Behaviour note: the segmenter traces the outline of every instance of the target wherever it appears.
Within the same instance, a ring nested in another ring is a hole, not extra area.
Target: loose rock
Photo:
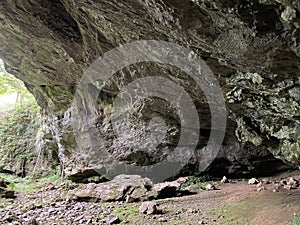
[[[223,176],[222,180],[219,182],[224,183],[229,183],[229,181],[227,177],[225,176]]]
[[[119,218],[116,216],[111,214],[111,215],[108,216],[107,220],[107,224],[117,224],[121,222]]]
[[[291,176],[287,182],[287,185],[291,185],[291,187],[296,188],[297,188],[299,184],[298,180],[297,180],[292,177]]]
[[[266,187],[264,186],[260,186],[262,187],[257,188],[258,193],[259,192],[263,190],[266,190]]]
[[[0,187],[0,198],[15,198],[15,192],[12,190],[10,190],[6,188]]]
[[[178,196],[181,185],[179,182],[175,181],[172,182],[165,182],[156,184],[153,186],[153,190],[155,190],[158,194],[158,198],[162,198]]]
[[[158,212],[157,207],[158,206],[157,203],[150,201],[146,201],[148,202],[143,202],[139,209],[139,212],[143,214],[148,214],[146,215],[154,214]]]
[[[260,183],[258,182],[260,181],[255,178],[251,178],[248,182],[249,185],[254,185]]]
[[[208,184],[205,186],[205,190],[209,191],[214,190],[216,190],[216,187],[212,184]]]

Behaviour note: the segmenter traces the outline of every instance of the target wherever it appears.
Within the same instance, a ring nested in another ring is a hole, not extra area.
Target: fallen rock
[[[186,191],[192,193],[197,193],[203,190],[201,187],[202,186],[196,185],[190,185],[185,188],[183,189]]]
[[[152,181],[148,178],[143,178],[138,175],[119,175],[112,180],[107,182],[96,184],[97,183],[82,184],[78,187],[73,190],[69,191],[68,198],[75,200],[83,200],[95,202],[100,201],[106,202],[113,201],[124,201],[128,203],[158,199],[180,196],[182,194],[181,190],[181,186],[187,179],[183,178],[175,181],[169,182],[158,183],[153,185]]]
[[[219,182],[224,183],[229,183],[229,181],[227,177],[225,176],[223,176],[222,180]]]
[[[176,182],[178,182],[180,184],[186,183],[189,179],[188,177],[181,177],[177,179]]]
[[[288,190],[295,189],[291,186],[293,185],[288,184],[286,185],[284,185],[283,188]]]
[[[178,196],[180,191],[181,183],[180,183],[177,181],[171,181],[173,182],[168,182],[158,183],[153,186],[153,189],[156,193],[157,191],[157,198],[165,198]]]
[[[154,214],[158,212],[157,207],[158,206],[157,203],[149,201],[145,202],[143,202],[141,206],[139,208],[139,212],[143,214],[148,214],[146,215]]]
[[[209,191],[214,190],[216,190],[216,187],[212,184],[208,184],[205,186],[205,190]]]
[[[248,184],[250,185],[254,185],[260,183],[258,182],[260,181],[255,178],[251,178],[250,180],[249,178]]]
[[[280,184],[283,186],[287,185],[287,180],[286,179],[282,179],[281,181],[280,179]]]
[[[287,185],[289,185],[293,188],[297,188],[299,185],[299,181],[295,179],[292,177],[291,176],[287,182]]]
[[[108,215],[107,222],[106,220],[107,224],[117,224],[121,222],[119,218],[116,216],[112,214],[110,215]]]
[[[266,188],[265,186],[260,186],[262,187],[257,188],[258,193],[259,192],[267,189]]]
[[[264,184],[270,184],[271,182],[268,178],[264,178],[264,180],[263,178],[261,182]]]
[[[151,190],[153,184],[151,180],[147,178],[143,178],[138,175],[119,175],[112,180],[104,183],[97,184],[93,183],[85,184],[81,185],[73,191],[69,191],[69,196],[74,199],[77,199],[93,201],[102,201],[106,202],[111,201],[126,201],[126,200],[130,202],[147,200],[155,197],[156,193]]]
[[[0,198],[15,198],[15,192],[12,190],[2,187],[0,187]]]
[[[273,192],[278,192],[284,189],[284,186],[280,184],[275,184],[274,189],[273,187]]]
[[[256,184],[256,187],[260,188],[261,186],[262,188],[263,184],[262,182],[258,182],[260,183]]]

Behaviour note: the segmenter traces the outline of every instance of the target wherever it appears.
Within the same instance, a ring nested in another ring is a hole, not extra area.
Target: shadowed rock
[[[0,4],[0,54],[5,62],[7,70],[21,79],[36,98],[40,106],[47,111],[49,128],[56,136],[51,141],[51,152],[59,152],[57,162],[61,162],[67,175],[73,171],[81,171],[85,168],[94,168],[93,161],[97,156],[87,154],[88,150],[106,149],[115,159],[136,165],[151,165],[163,160],[176,146],[180,132],[180,119],[169,104],[159,99],[150,99],[140,109],[143,116],[137,117],[146,122],[155,117],[161,117],[170,128],[162,144],[146,152],[141,152],[126,146],[138,137],[143,137],[141,130],[137,128],[135,134],[122,139],[116,137],[111,126],[109,113],[113,101],[121,88],[133,80],[151,75],[155,75],[170,79],[187,91],[196,106],[201,126],[201,136],[195,154],[179,174],[199,173],[199,150],[205,148],[211,129],[211,114],[205,94],[188,75],[174,67],[151,62],[128,66],[117,73],[102,88],[102,80],[89,86],[90,91],[101,90],[95,109],[99,109],[91,126],[99,130],[100,141],[93,143],[87,138],[80,142],[86,149],[81,149],[76,145],[77,136],[73,134],[71,123],[71,106],[77,86],[84,72],[96,59],[117,46],[137,40],[156,40],[173,42],[189,48],[202,57],[214,73],[219,82],[226,101],[228,119],[226,136],[219,154],[214,165],[210,169],[215,174],[222,170],[222,175],[250,176],[287,169],[282,161],[294,167],[300,167],[299,114],[300,110],[299,99],[300,88],[299,75],[300,56],[299,1],[274,0],[236,1],[213,0],[193,1],[187,0],[117,1],[113,4],[108,0],[92,0],[85,2],[78,0],[33,0],[29,1],[3,0]],[[152,142],[144,139],[143,144],[151,146]],[[138,126],[139,119],[134,119],[133,125]]]

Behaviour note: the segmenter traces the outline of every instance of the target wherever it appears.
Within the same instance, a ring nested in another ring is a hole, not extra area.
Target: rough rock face
[[[35,96],[39,104],[47,110],[58,146],[60,160],[67,173],[74,173],[91,166],[79,152],[70,124],[71,112],[70,106],[78,83],[83,73],[94,60],[107,51],[117,46],[136,40],[157,40],[173,42],[189,48],[202,57],[217,77],[225,97],[228,115],[227,131],[223,145],[218,158],[224,161],[227,171],[239,169],[248,173],[259,167],[267,159],[274,171],[283,165],[270,156],[270,153],[293,166],[300,166],[300,96],[299,68],[300,64],[300,2],[295,0],[256,0],[252,1],[198,0],[146,0],[117,1],[97,0],[32,0],[28,1],[14,0],[2,0],[0,4],[0,54],[5,62],[7,70],[23,80],[28,88]],[[97,147],[107,149],[115,158],[137,164],[147,165],[160,161],[176,145],[181,122],[175,112],[164,110],[169,107],[165,101],[149,99],[141,110],[147,112],[142,119],[146,120],[158,116],[165,120],[171,130],[162,144],[149,154],[132,150],[124,147],[129,139],[116,139],[110,124],[109,109],[120,88],[136,78],[146,76],[150,73],[169,78],[186,89],[196,105],[201,126],[201,140],[198,149],[205,147],[210,131],[210,116],[206,98],[192,80],[181,71],[170,66],[151,63],[146,63],[131,66],[120,71],[102,89],[99,100],[98,118],[94,125],[103,137]],[[197,165],[197,153],[190,164]],[[187,166],[186,170],[192,170],[193,166]]]

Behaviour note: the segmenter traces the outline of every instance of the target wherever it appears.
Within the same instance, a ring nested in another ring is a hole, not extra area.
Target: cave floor
[[[15,199],[0,199],[0,224],[52,224],[83,224],[87,225],[94,224],[106,224],[107,220],[110,215],[115,215],[122,221],[121,224],[193,224],[234,225],[238,224],[243,225],[247,224],[252,225],[288,225],[295,219],[294,214],[300,214],[300,188],[288,190],[278,185],[282,179],[291,177],[300,180],[300,171],[293,171],[266,178],[259,179],[270,181],[261,188],[256,185],[248,185],[248,180],[232,180],[228,183],[218,186],[218,190],[206,191],[200,190],[197,194],[180,197],[156,200],[160,214],[148,215],[140,214],[138,209],[141,203],[134,203],[114,202],[110,203],[88,202],[77,202],[69,199],[67,193],[69,189],[72,189],[72,185],[64,184],[56,186],[49,184],[38,191],[31,193],[19,193]]]

